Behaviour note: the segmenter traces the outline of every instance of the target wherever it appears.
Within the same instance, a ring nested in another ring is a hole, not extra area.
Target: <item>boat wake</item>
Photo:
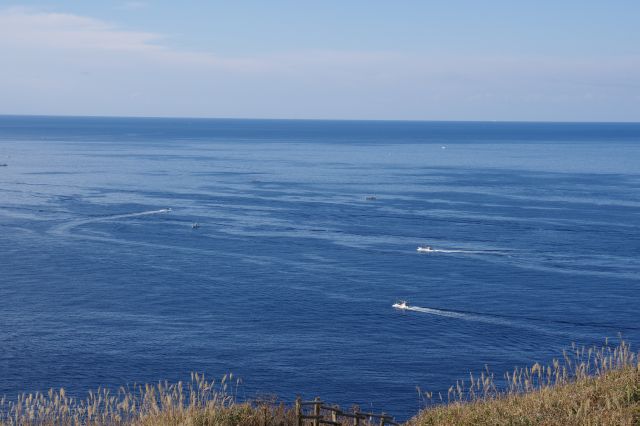
[[[54,227],[49,232],[56,235],[68,235],[73,228],[91,223],[137,217],[151,215],[161,214],[171,212],[172,208],[166,208],[164,209],[154,210],[139,212],[114,215],[95,217],[82,219],[72,220]]]
[[[577,335],[575,331],[575,327],[585,327],[603,329],[613,329],[620,331],[621,327],[615,325],[598,323],[566,321],[562,320],[542,320],[538,318],[508,316],[504,315],[448,310],[408,305],[406,301],[393,303],[392,307],[398,310],[405,311],[412,311],[442,317],[453,318],[468,321],[534,330],[548,334],[554,334],[567,335],[565,334]],[[563,327],[571,327],[569,332],[555,329],[550,327],[551,324]],[[638,330],[640,327],[624,327],[623,330]]]
[[[485,315],[469,313],[425,307],[413,306],[409,305],[405,302],[393,304],[394,308],[405,311],[410,311],[423,313],[442,317],[455,318],[469,321],[482,322],[492,324],[506,325],[511,326],[515,325],[513,322],[503,318]]]
[[[504,251],[498,250],[476,250],[454,249],[439,249],[433,248],[429,246],[420,246],[417,248],[417,252],[422,253],[434,253],[457,254],[487,254],[504,255],[508,254]]]
[[[470,254],[481,253],[487,253],[487,251],[477,250],[470,250],[450,249],[433,249],[430,251],[438,253],[466,253]],[[490,251],[489,251],[489,253],[494,253]]]

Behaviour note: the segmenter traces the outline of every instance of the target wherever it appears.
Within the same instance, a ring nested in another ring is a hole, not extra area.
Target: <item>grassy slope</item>
[[[627,344],[623,343],[615,348],[607,346],[600,349],[573,348],[572,352],[564,353],[563,362],[556,361],[551,365],[544,367],[538,364],[531,367],[516,370],[506,377],[509,384],[506,390],[499,390],[495,385],[492,374],[473,377],[465,384],[458,382],[450,394],[456,402],[426,409],[408,422],[407,426],[438,425],[629,425],[640,426],[640,363]],[[238,403],[234,395],[232,376],[225,377],[219,382],[205,380],[204,376],[193,373],[190,383],[144,385],[120,390],[114,393],[106,389],[90,393],[86,399],[78,399],[67,396],[63,389],[42,394],[23,395],[14,401],[0,400],[0,425],[149,425],[297,425],[294,412],[291,408],[271,402]]]
[[[464,403],[457,402],[423,411],[409,422],[410,426],[425,425],[640,425],[640,366],[609,372],[600,377],[582,379],[574,383],[546,388],[522,395],[512,395],[501,398]]]
[[[425,410],[409,421],[406,426],[439,425],[640,425],[640,366],[611,371],[600,377],[582,379],[574,383],[550,387],[524,394],[465,403],[457,402]],[[145,426],[162,425],[296,425],[292,410],[280,405],[266,404],[259,406],[244,404],[231,404],[227,406],[213,404],[205,408],[199,407],[142,410],[141,416],[133,416],[129,421],[119,422],[113,417],[106,419],[94,418],[94,425],[120,424]],[[52,422],[42,418],[32,424],[46,425],[61,424],[83,424],[74,422],[72,415]],[[30,424],[25,415],[18,424]]]

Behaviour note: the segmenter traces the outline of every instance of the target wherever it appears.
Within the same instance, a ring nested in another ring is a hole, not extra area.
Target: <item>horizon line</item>
[[[640,124],[640,121],[576,121],[532,120],[489,120],[457,119],[371,119],[363,118],[359,119],[343,118],[284,118],[262,117],[223,117],[201,116],[169,116],[137,115],[124,116],[116,115],[85,115],[63,114],[12,114],[0,113],[0,117],[21,117],[44,118],[91,118],[140,119],[157,120],[161,119],[180,120],[236,120],[240,121],[244,120],[263,121],[309,121],[326,122],[330,121],[351,122],[396,122],[419,123],[511,123],[515,124],[519,123],[528,124]]]

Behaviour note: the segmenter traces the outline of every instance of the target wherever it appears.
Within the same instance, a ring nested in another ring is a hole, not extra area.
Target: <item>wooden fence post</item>
[[[313,422],[314,426],[319,426],[320,424],[320,419],[321,405],[322,403],[319,397],[315,397],[314,410],[314,416]]]
[[[297,425],[299,426],[303,426],[302,411],[301,401],[301,397],[299,395],[296,399],[295,404],[295,412],[297,420]]]

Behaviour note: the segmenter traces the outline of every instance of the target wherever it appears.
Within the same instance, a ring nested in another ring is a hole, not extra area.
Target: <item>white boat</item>
[[[435,252],[435,251],[431,246],[425,245],[427,246],[418,246],[417,251],[420,252]]]
[[[407,301],[399,301],[401,302],[397,302],[392,305],[393,308],[401,310],[405,310],[409,308],[406,302]]]
[[[200,224],[196,222],[197,223],[193,223],[192,225],[192,229],[198,229],[200,226]]]

